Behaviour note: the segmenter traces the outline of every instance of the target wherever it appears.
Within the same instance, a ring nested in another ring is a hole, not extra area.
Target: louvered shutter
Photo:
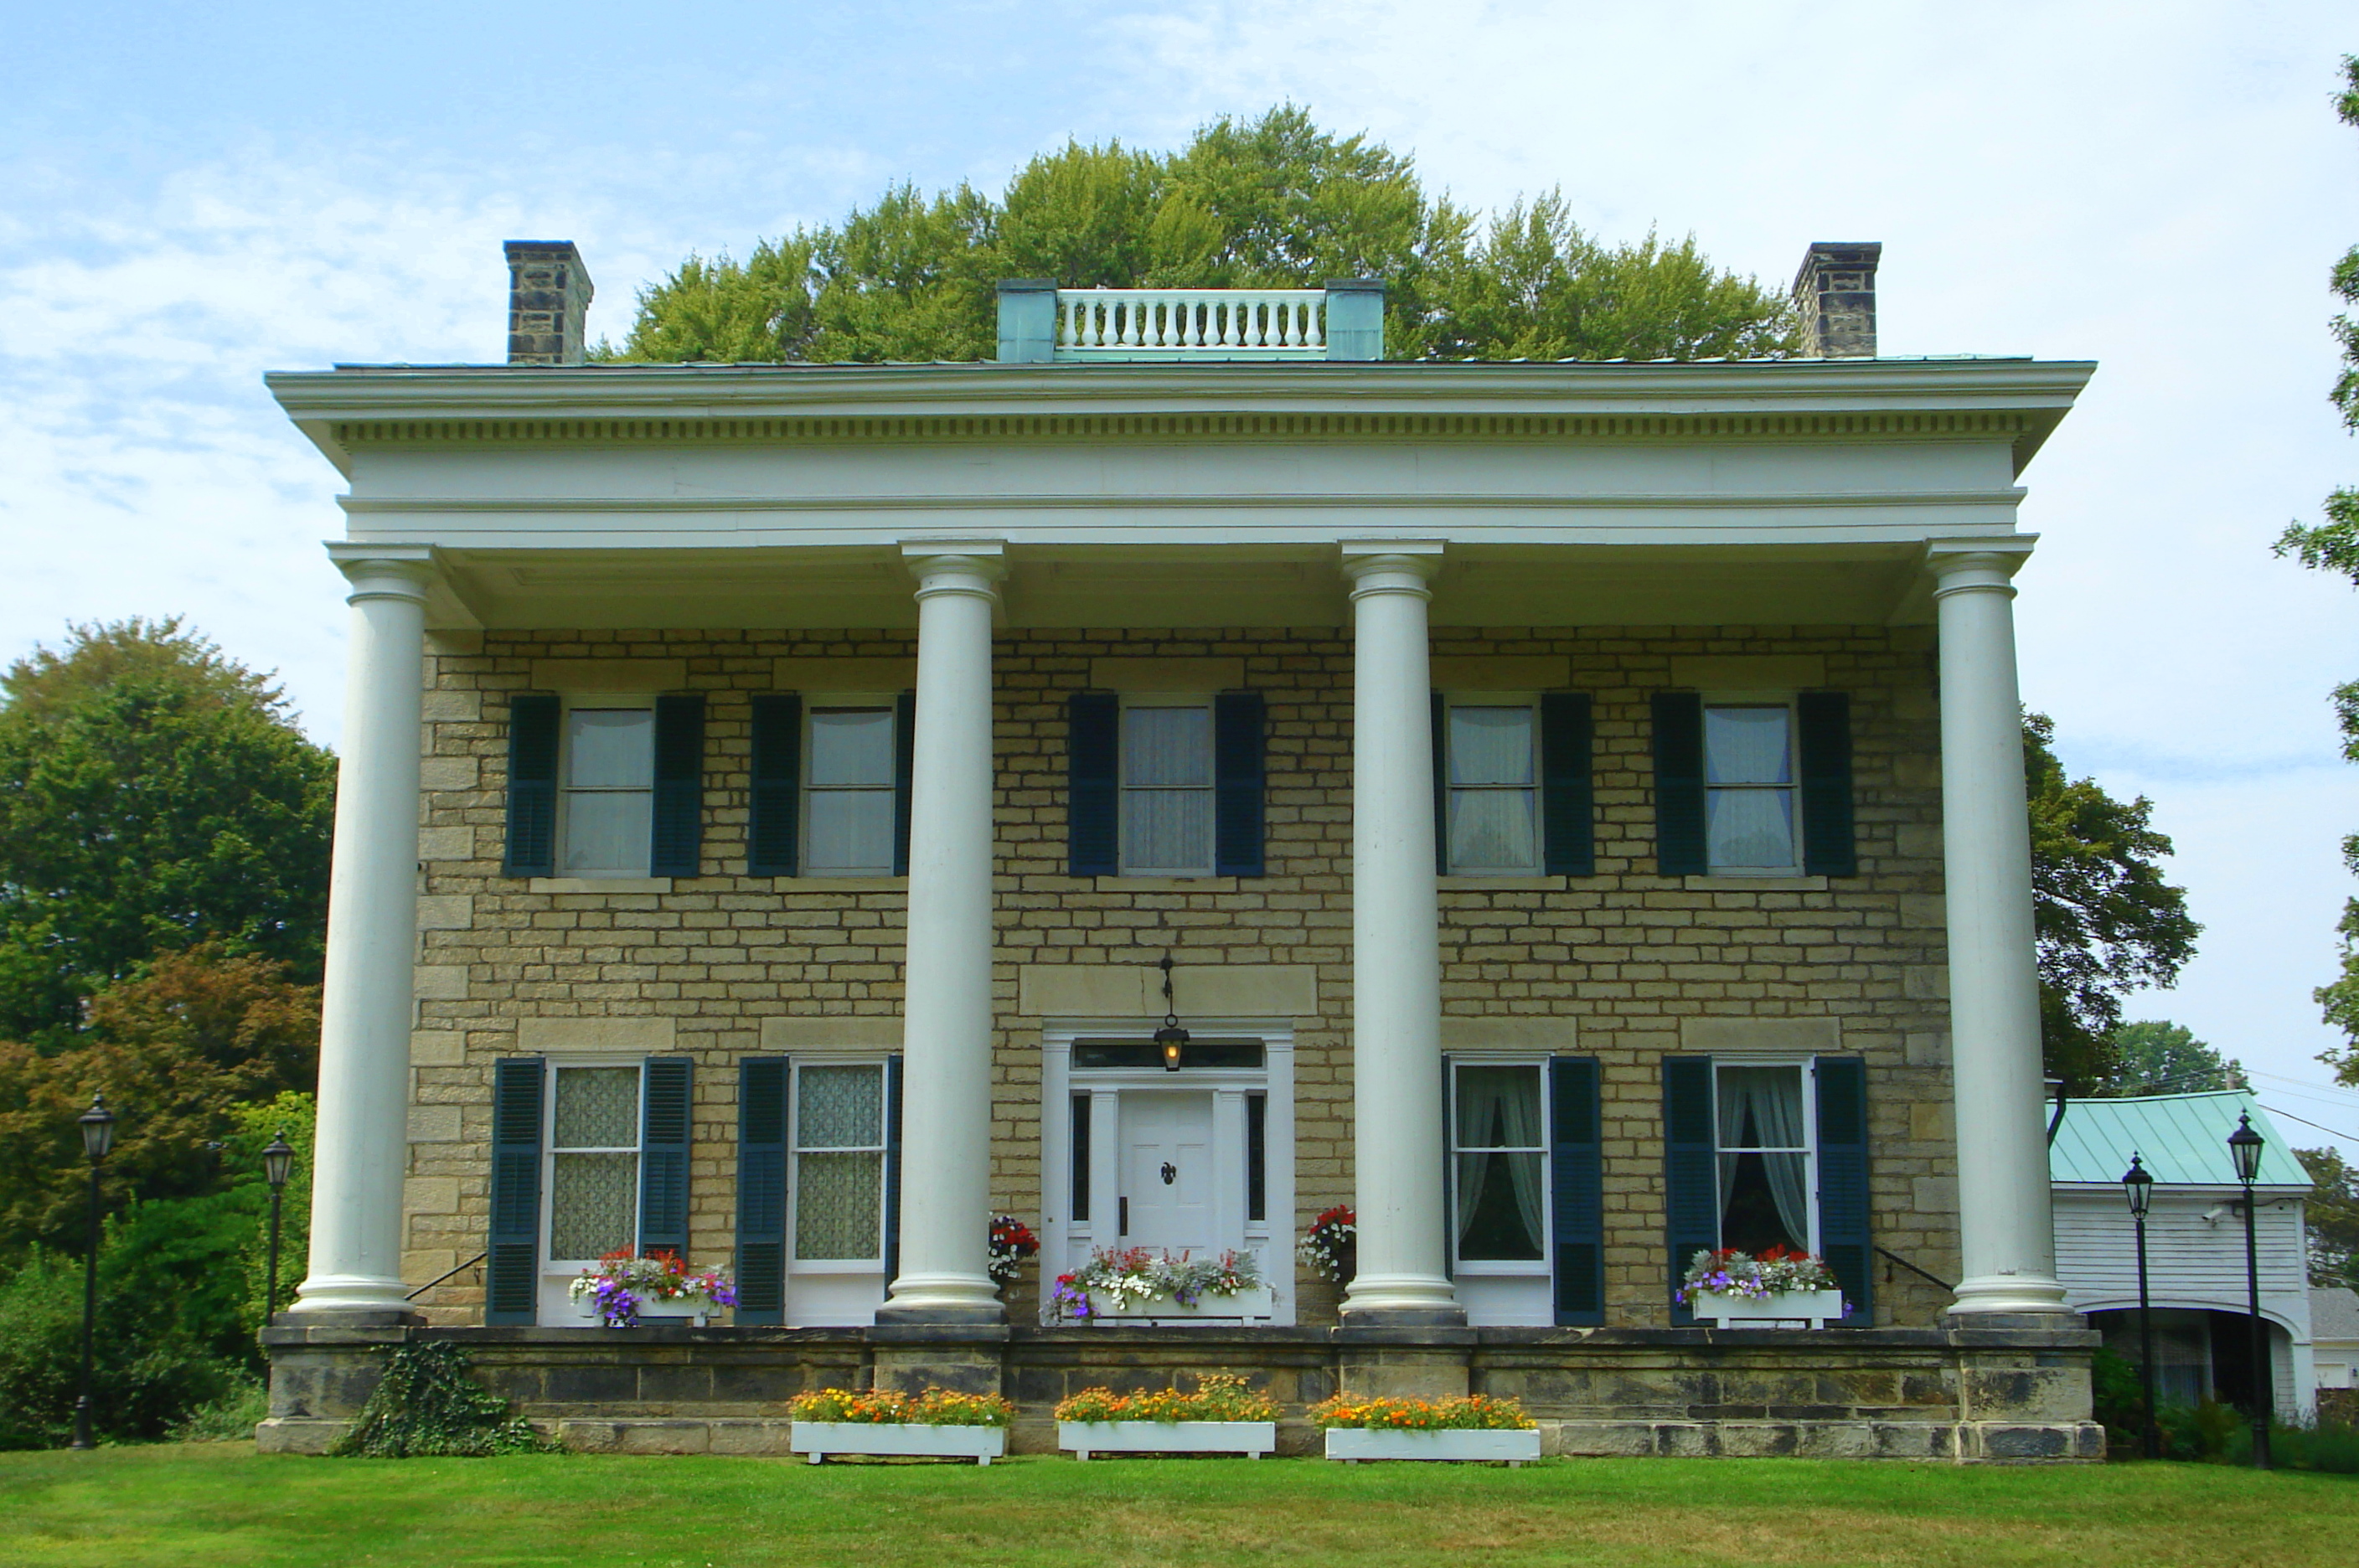
[[[1653,741],[1658,874],[1669,877],[1708,873],[1702,707],[1700,694],[1692,691],[1658,691],[1653,698]]]
[[[802,704],[799,695],[766,693],[752,698],[751,746],[747,836],[747,871],[750,876],[793,877],[799,870],[799,787]]]
[[[702,809],[703,698],[699,694],[659,696],[655,702],[654,770],[649,876],[690,878],[700,875]]]
[[[1835,1274],[1853,1310],[1843,1321],[1847,1327],[1874,1325],[1874,1277],[1868,1179],[1868,1136],[1864,1059],[1856,1056],[1822,1056],[1815,1059],[1821,1254]]]
[[[504,875],[514,877],[549,877],[555,874],[556,790],[559,760],[560,701],[556,695],[529,693],[514,696],[510,702]]]
[[[1448,875],[1451,869],[1449,842],[1449,817],[1448,712],[1445,695],[1437,691],[1430,695],[1430,714],[1436,867],[1438,875]]]
[[[894,839],[894,876],[908,875],[917,699],[914,691],[899,694],[895,710],[895,747],[896,755]]]
[[[1552,1059],[1549,1067],[1554,1302],[1554,1320],[1560,1326],[1593,1325],[1603,1323],[1603,1228],[1599,1062],[1593,1058],[1560,1056]]]
[[[1118,757],[1119,698],[1111,692],[1079,692],[1069,698],[1068,780],[1069,874],[1077,877],[1118,875]]]
[[[533,1324],[537,1315],[544,1061],[538,1057],[508,1057],[495,1064],[490,1215],[485,1277],[487,1324]]]
[[[1588,877],[1594,872],[1592,703],[1586,692],[1543,693],[1539,702],[1541,809],[1543,833],[1543,870],[1549,875]]]
[[[900,1213],[902,1188],[902,1154],[903,1055],[894,1052],[886,1062],[886,1131],[885,1211],[883,1217],[884,1284],[888,1292],[899,1271]]]
[[[1263,696],[1257,692],[1229,692],[1215,697],[1213,708],[1215,798],[1215,873],[1223,876],[1256,877],[1265,875],[1265,714]]]
[[[1719,1214],[1711,1059],[1707,1057],[1668,1057],[1663,1060],[1667,1239],[1673,1323],[1684,1325],[1694,1322],[1691,1312],[1675,1301],[1683,1278],[1697,1252],[1712,1250],[1718,1247]]]
[[[787,1098],[791,1065],[787,1058],[754,1058],[741,1060],[739,1089],[740,1124],[737,1166],[736,1284],[739,1300],[734,1321],[740,1325],[781,1325],[784,1320],[785,1252],[787,1212]]]
[[[1809,691],[1797,698],[1804,870],[1809,874],[1843,877],[1857,875],[1853,773],[1853,751],[1848,693],[1838,691]]]
[[[691,1059],[685,1057],[651,1057],[644,1064],[638,1251],[644,1256],[668,1250],[686,1262],[689,1253],[690,1170],[691,1114]]]

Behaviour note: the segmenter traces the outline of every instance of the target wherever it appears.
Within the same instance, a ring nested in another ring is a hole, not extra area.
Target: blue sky
[[[1288,100],[1416,156],[1429,183],[1482,208],[1560,183],[1582,222],[1609,239],[1692,232],[1721,264],[1782,282],[1812,239],[1881,239],[1883,345],[1890,354],[2019,353],[2101,362],[2089,395],[2028,473],[2025,524],[2045,536],[2019,601],[2027,699],[2054,714],[2067,766],[2153,800],[2207,935],[2179,991],[2133,1002],[2134,1015],[2176,1017],[2255,1068],[2279,1110],[2359,1135],[2359,1093],[2329,1087],[2310,989],[2332,974],[2332,922],[2350,887],[2336,844],[2359,821],[2359,771],[2339,762],[2325,692],[2359,670],[2359,605],[2351,589],[2272,560],[2268,541],[2339,483],[2359,483],[2359,452],[2329,407],[2328,266],[2359,234],[2359,135],[2332,120],[2336,59],[2359,44],[2347,5],[2325,4],[715,4],[675,12],[640,6],[0,4],[0,658],[57,637],[66,620],[183,611],[243,660],[279,670],[317,735],[336,735],[342,609],[316,542],[338,530],[334,476],[268,403],[260,374],[343,360],[494,360],[502,349],[505,237],[575,238],[600,285],[592,332],[623,332],[635,291],[691,251],[725,251],[871,199],[891,180],[998,188],[1024,159],[1071,136],[1169,147],[1204,119]]]

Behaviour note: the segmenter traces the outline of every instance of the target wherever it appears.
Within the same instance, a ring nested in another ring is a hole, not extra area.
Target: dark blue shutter
[[[504,875],[510,877],[546,877],[555,875],[556,799],[560,703],[557,695],[520,694],[510,699],[506,820]]]
[[[1814,876],[1850,877],[1857,875],[1849,695],[1840,691],[1809,691],[1798,697],[1799,740],[1804,871]]]
[[[1585,692],[1543,693],[1539,702],[1541,810],[1544,842],[1543,870],[1549,875],[1586,877],[1594,873],[1592,702]]]
[[[734,1320],[739,1325],[778,1325],[784,1322],[785,1252],[787,1209],[787,1095],[791,1074],[788,1058],[750,1058],[740,1062],[735,1280],[739,1299]]]
[[[691,1125],[691,1059],[685,1057],[650,1057],[644,1062],[641,1185],[637,1245],[642,1257],[668,1251],[686,1262],[689,1249],[690,1171]]]
[[[1445,696],[1438,691],[1431,694],[1430,713],[1436,866],[1438,875],[1447,875],[1451,869],[1449,855],[1449,818],[1448,713]]]
[[[702,806],[703,697],[692,694],[658,697],[655,705],[654,778],[649,876],[690,878],[700,875]]]
[[[894,876],[908,876],[908,870],[917,701],[915,692],[900,693],[895,709],[895,742],[896,758]]]
[[[532,1324],[537,1309],[544,1062],[538,1056],[499,1059],[495,1067],[490,1215],[485,1279],[485,1323],[490,1324]]]
[[[1554,1298],[1554,1322],[1566,1327],[1603,1323],[1603,1234],[1600,1066],[1594,1058],[1561,1056],[1551,1059],[1549,1071]]]
[[[766,694],[752,697],[747,837],[747,874],[752,876],[791,877],[799,870],[799,779],[802,703],[796,694]]]
[[[1706,839],[1706,799],[1701,696],[1692,691],[1658,691],[1653,698],[1653,740],[1658,875],[1669,877],[1706,874],[1709,869]]]
[[[1069,698],[1068,780],[1069,874],[1075,877],[1112,876],[1118,874],[1118,758],[1119,698],[1112,692],[1079,692]]]
[[[1215,873],[1223,876],[1256,877],[1265,875],[1265,709],[1260,692],[1223,692],[1214,699]]]
[[[895,1052],[886,1060],[886,1154],[883,1245],[885,1287],[888,1292],[899,1270],[900,1211],[902,1190],[902,1149],[903,1056]]]
[[[1868,1136],[1864,1059],[1854,1056],[1822,1056],[1815,1059],[1821,1253],[1837,1278],[1853,1310],[1846,1326],[1873,1326],[1873,1259],[1868,1180]]]
[[[1697,1252],[1718,1248],[1719,1206],[1713,1116],[1712,1060],[1707,1057],[1668,1057],[1663,1060],[1666,1214],[1669,1288],[1673,1300],[1672,1320],[1675,1324],[1691,1324],[1692,1313],[1676,1301],[1676,1294]]]

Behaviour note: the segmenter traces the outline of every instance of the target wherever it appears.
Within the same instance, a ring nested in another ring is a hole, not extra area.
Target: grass
[[[1793,1461],[1553,1461],[1527,1468],[1328,1465],[1321,1462],[1009,1460],[984,1469],[919,1464],[827,1465],[745,1458],[527,1456],[477,1460],[326,1460],[256,1455],[249,1445],[207,1444],[0,1455],[0,1563],[153,1568],[229,1563],[244,1568],[389,1564],[717,1568],[893,1563],[993,1564],[1057,1559],[1108,1568],[1313,1563],[1323,1568],[1375,1563],[1871,1565],[2267,1568],[2344,1561],[2359,1518],[2359,1484],[2341,1477],[2180,1465],[2119,1465],[2098,1468],[1970,1468]]]

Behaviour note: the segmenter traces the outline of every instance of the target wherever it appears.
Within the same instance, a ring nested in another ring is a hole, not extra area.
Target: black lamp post
[[[84,1149],[91,1170],[80,1383],[71,1448],[77,1450],[94,1449],[92,1421],[92,1387],[96,1294],[96,1267],[101,1228],[100,1167],[113,1147],[115,1117],[105,1106],[102,1094],[94,1094],[91,1108],[77,1118]]]
[[[289,1176],[295,1151],[279,1132],[262,1152],[265,1173],[271,1193],[271,1207],[264,1324],[266,1328],[275,1313],[280,1254],[283,1191]]]
[[[2154,1179],[2143,1166],[2141,1157],[2135,1151],[2130,1168],[2121,1179],[2126,1201],[2135,1223],[2138,1288],[2138,1323],[2143,1415],[2142,1446],[2144,1457],[2154,1460],[2160,1455],[2156,1410],[2157,1396],[2153,1345],[2150,1321],[2147,1235],[2147,1219]]]
[[[1154,1041],[1160,1050],[1165,1071],[1176,1073],[1180,1070],[1182,1051],[1190,1040],[1190,1032],[1179,1024],[1173,1004],[1172,959],[1168,953],[1160,962],[1167,1011],[1163,1025],[1155,1033]]]
[[[2257,1283],[2257,1254],[2254,1192],[2265,1140],[2250,1127],[2249,1114],[2242,1114],[2239,1128],[2227,1138],[2238,1181],[2243,1185],[2248,1286],[2248,1308],[2254,1383],[2253,1439],[2253,1465],[2257,1468],[2271,1467],[2268,1427],[2274,1401],[2265,1323],[2260,1313]]]

